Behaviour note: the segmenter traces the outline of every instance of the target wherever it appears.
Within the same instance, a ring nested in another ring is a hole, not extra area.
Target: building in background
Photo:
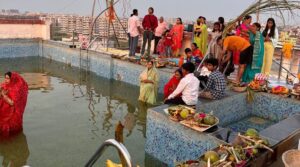
[[[46,40],[50,39],[50,24],[42,20],[37,17],[30,16],[12,15],[0,15],[0,38],[4,39],[15,38],[38,38]]]

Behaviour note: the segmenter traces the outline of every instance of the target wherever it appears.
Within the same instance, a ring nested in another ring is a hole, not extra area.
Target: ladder
[[[96,162],[102,155],[106,149],[110,146],[112,146],[116,148],[121,153],[125,160],[127,167],[132,167],[132,161],[129,153],[125,146],[121,143],[118,142],[114,139],[108,139],[101,145],[95,153],[86,164],[85,167],[92,167]]]

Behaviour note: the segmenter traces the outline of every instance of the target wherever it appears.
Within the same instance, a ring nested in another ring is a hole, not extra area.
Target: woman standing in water
[[[147,68],[141,73],[140,78],[140,92],[139,101],[141,101],[150,104],[155,104],[156,102],[158,91],[158,86],[159,78],[158,73],[154,65],[153,61],[149,61],[147,64]]]
[[[7,136],[12,133],[14,133],[18,132],[22,130],[23,118],[23,114],[26,106],[28,93],[28,86],[25,80],[18,74],[14,72],[9,72],[5,73],[5,79],[4,83],[1,84],[0,107],[0,135]]]
[[[267,24],[263,32],[263,36],[265,37],[264,50],[265,48],[263,63],[262,69],[262,73],[266,75],[269,75],[271,70],[272,65],[272,61],[275,48],[277,44],[279,36],[278,34],[278,30],[277,30],[275,21],[272,17],[267,20]]]

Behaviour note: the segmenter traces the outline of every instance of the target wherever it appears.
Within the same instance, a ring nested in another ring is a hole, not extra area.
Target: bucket
[[[300,150],[289,150],[285,152],[284,152],[282,156],[283,164],[284,162],[285,167],[300,167]]]

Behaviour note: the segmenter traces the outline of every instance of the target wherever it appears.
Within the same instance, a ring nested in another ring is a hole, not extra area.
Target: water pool
[[[9,140],[1,140],[0,145],[0,160],[5,167],[8,164],[18,164],[22,165],[27,164],[31,166],[83,166],[103,142],[107,139],[114,138],[115,125],[120,121],[125,124],[124,135],[124,143],[130,153],[134,163],[143,166],[153,166],[152,158],[147,156],[144,151],[146,128],[146,118],[148,106],[138,103],[137,99],[139,91],[138,87],[102,78],[95,75],[67,65],[39,57],[29,57],[27,58],[1,59],[0,64],[0,71],[1,75],[8,70],[20,72],[28,81],[31,88],[29,92],[27,107],[24,114],[23,133],[13,137]],[[97,164],[99,166],[105,166],[104,160],[109,159],[119,162],[116,149],[111,148],[106,151],[104,155]]]

